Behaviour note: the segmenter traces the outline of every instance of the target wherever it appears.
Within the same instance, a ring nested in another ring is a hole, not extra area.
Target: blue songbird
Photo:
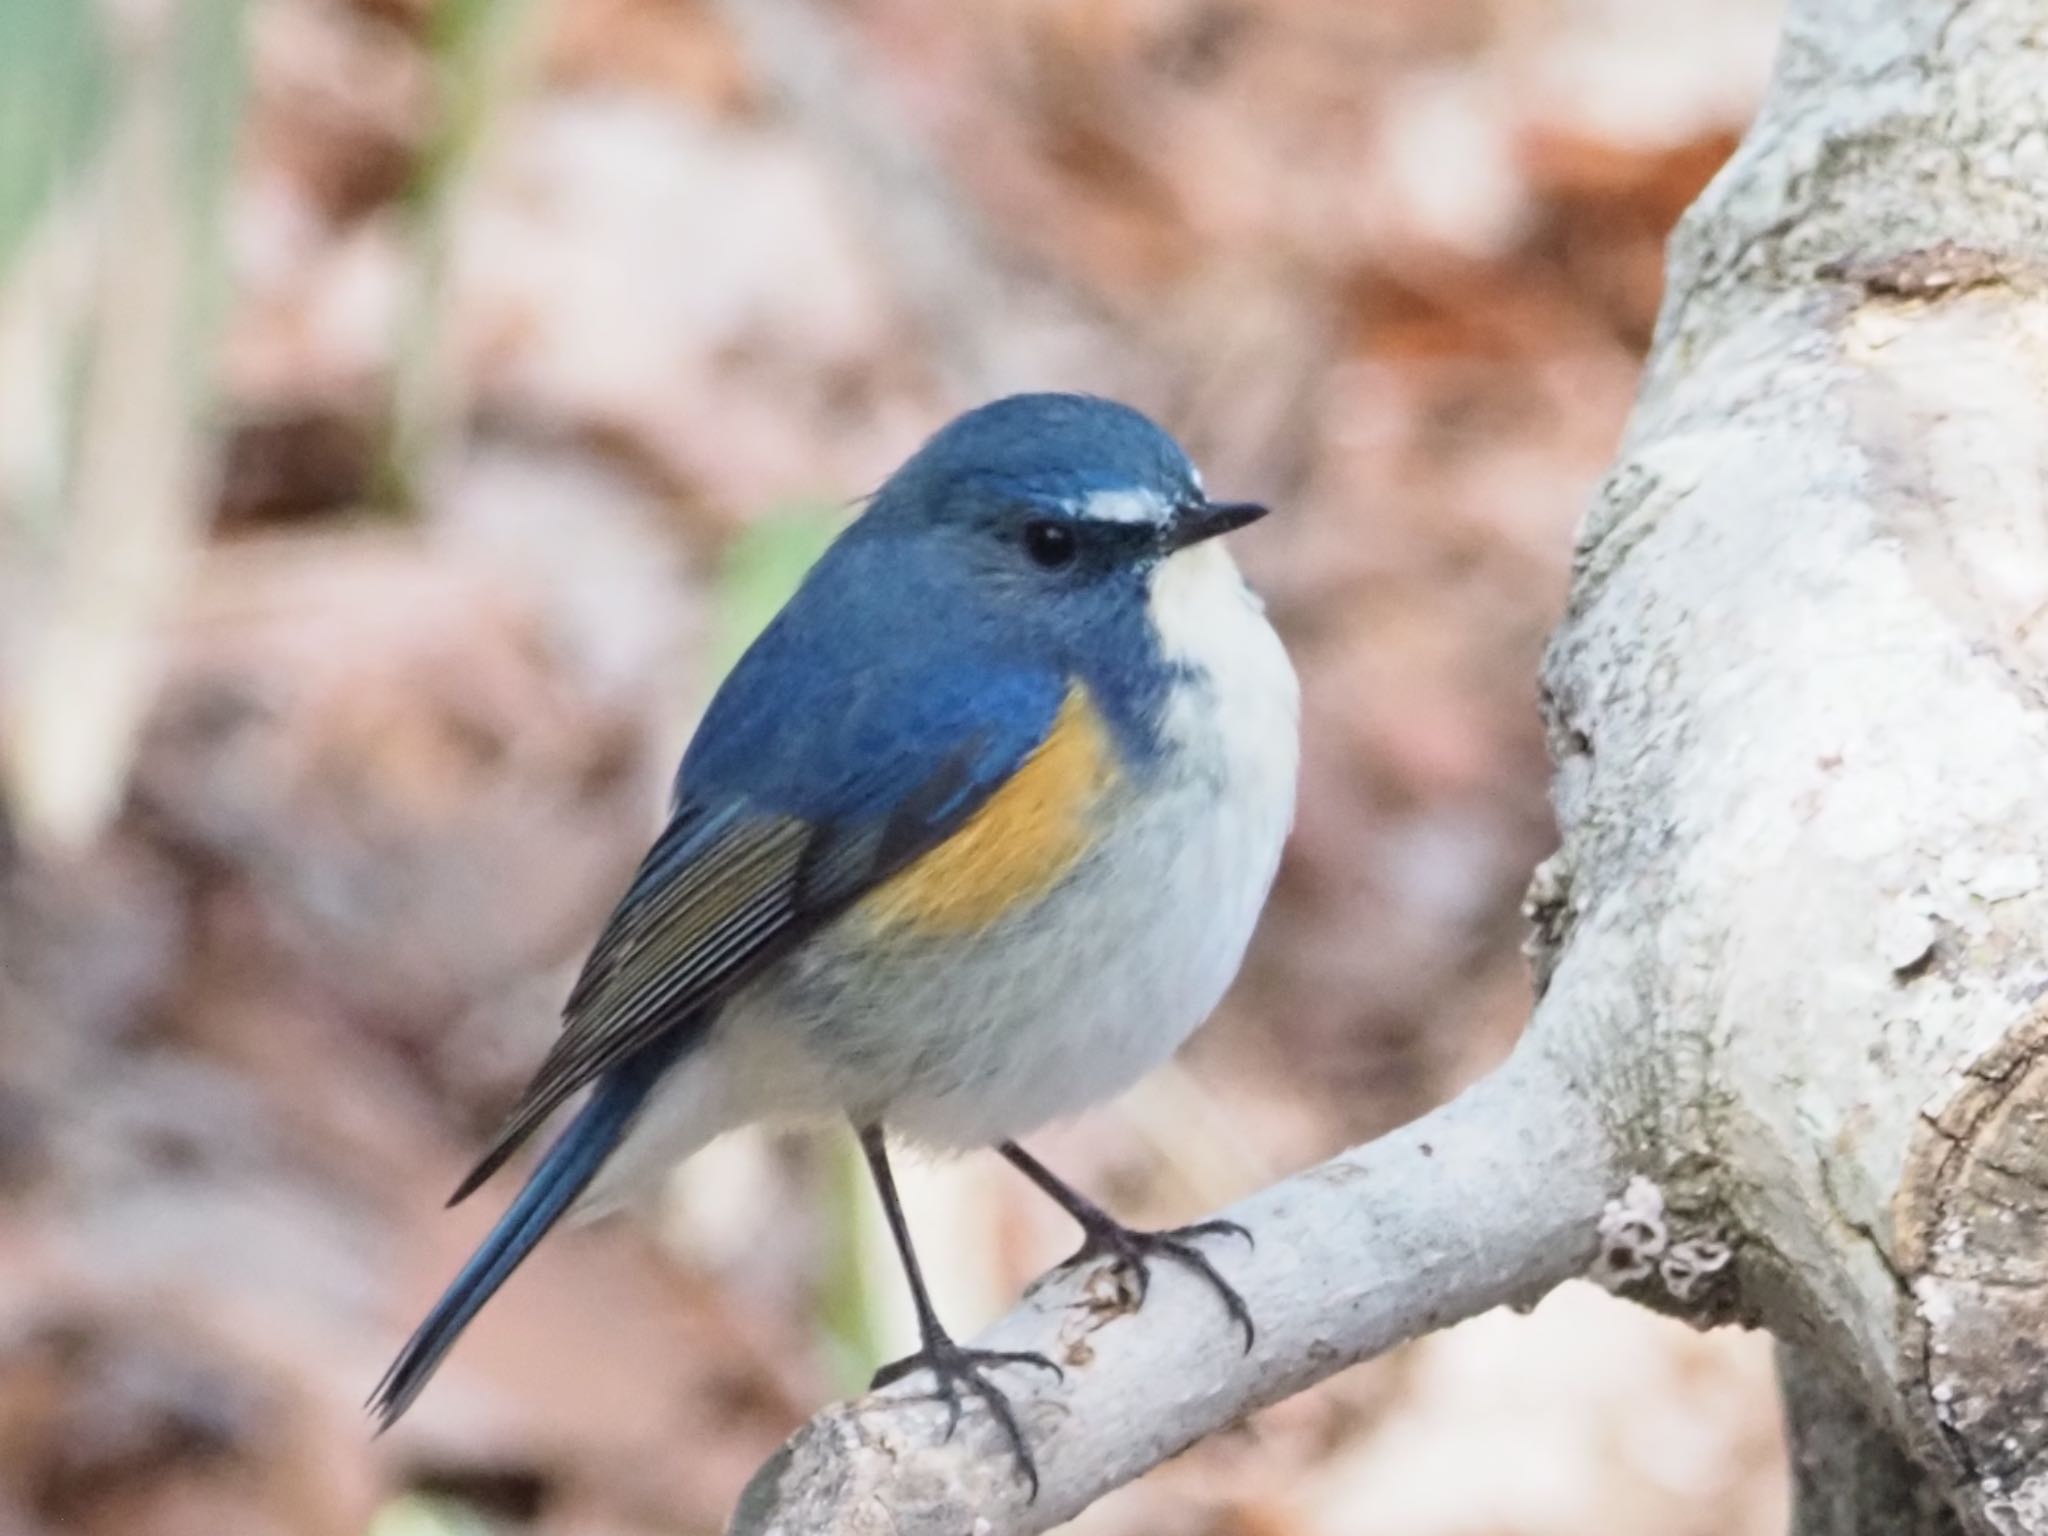
[[[566,1004],[564,1030],[456,1200],[478,1188],[564,1103],[589,1092],[501,1220],[398,1355],[371,1402],[386,1426],[407,1409],[475,1313],[562,1215],[631,1198],[721,1132],[753,1121],[845,1116],[857,1130],[909,1279],[922,1347],[876,1381],[928,1369],[956,1418],[964,1389],[995,1414],[1035,1489],[1030,1450],[991,1368],[1045,1359],[974,1350],[954,1342],[931,1307],[893,1185],[883,1132],[935,1149],[993,1146],[1078,1221],[1086,1238],[1074,1261],[1106,1257],[1129,1268],[1140,1298],[1151,1260],[1184,1263],[1214,1287],[1250,1347],[1252,1318],[1195,1239],[1234,1228],[1223,1222],[1158,1234],[1127,1229],[1016,1145],[1031,1128],[1116,1094],[1173,1051],[1214,1007],[1237,970],[1291,822],[1298,758],[1296,680],[1282,646],[1217,538],[1262,516],[1261,506],[1212,500],[1177,443],[1137,411],[1094,397],[1038,393],[1002,399],[959,417],[923,445],[834,543],[718,690],[680,764],[669,819],[603,931]]]

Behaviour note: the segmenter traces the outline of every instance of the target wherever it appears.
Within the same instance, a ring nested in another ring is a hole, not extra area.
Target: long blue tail
[[[678,1054],[659,1041],[609,1073],[539,1163],[513,1203],[408,1340],[371,1395],[367,1405],[377,1421],[379,1434],[397,1420],[417,1397],[465,1327],[586,1188],[622,1139],[653,1085]]]

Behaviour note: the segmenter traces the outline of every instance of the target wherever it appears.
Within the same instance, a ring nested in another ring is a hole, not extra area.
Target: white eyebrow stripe
[[[1080,511],[1083,518],[1106,522],[1129,524],[1156,524],[1165,522],[1171,513],[1170,505],[1155,492],[1142,489],[1120,489],[1090,493],[1083,502]]]

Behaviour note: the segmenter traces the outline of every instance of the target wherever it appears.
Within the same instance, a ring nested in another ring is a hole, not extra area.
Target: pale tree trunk
[[[895,1401],[914,1385],[821,1416],[755,1481],[734,1528],[748,1532],[1020,1533],[1044,1529],[1207,1431],[1391,1343],[1588,1268],[1625,1293],[1702,1322],[1747,1320],[1785,1339],[1801,1533],[2048,1532],[2048,180],[2048,0],[1791,0],[1778,74],[1758,125],[1673,239],[1668,300],[1622,452],[1590,512],[1545,678],[1563,843],[1531,892],[1542,1002],[1514,1059],[1464,1098],[1392,1137],[1285,1182],[1231,1213],[1259,1233],[1254,1254],[1218,1253],[1263,1326],[1258,1348],[1237,1358],[1200,1287],[1166,1279],[1138,1318],[1109,1318],[1091,1275],[1053,1280],[990,1336],[999,1347],[1044,1349],[1069,1366],[1063,1384],[1015,1378],[1045,1482],[1029,1503],[985,1423],[938,1444],[938,1415]]]

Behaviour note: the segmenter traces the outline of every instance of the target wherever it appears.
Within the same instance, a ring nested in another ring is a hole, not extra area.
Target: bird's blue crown
[[[939,431],[895,474],[877,497],[870,515],[886,521],[957,519],[989,501],[1025,502],[1077,514],[1095,492],[1148,492],[1164,510],[1202,497],[1199,475],[1174,439],[1140,412],[1113,401],[1081,394],[1037,393],[1005,397],[961,415]]]

